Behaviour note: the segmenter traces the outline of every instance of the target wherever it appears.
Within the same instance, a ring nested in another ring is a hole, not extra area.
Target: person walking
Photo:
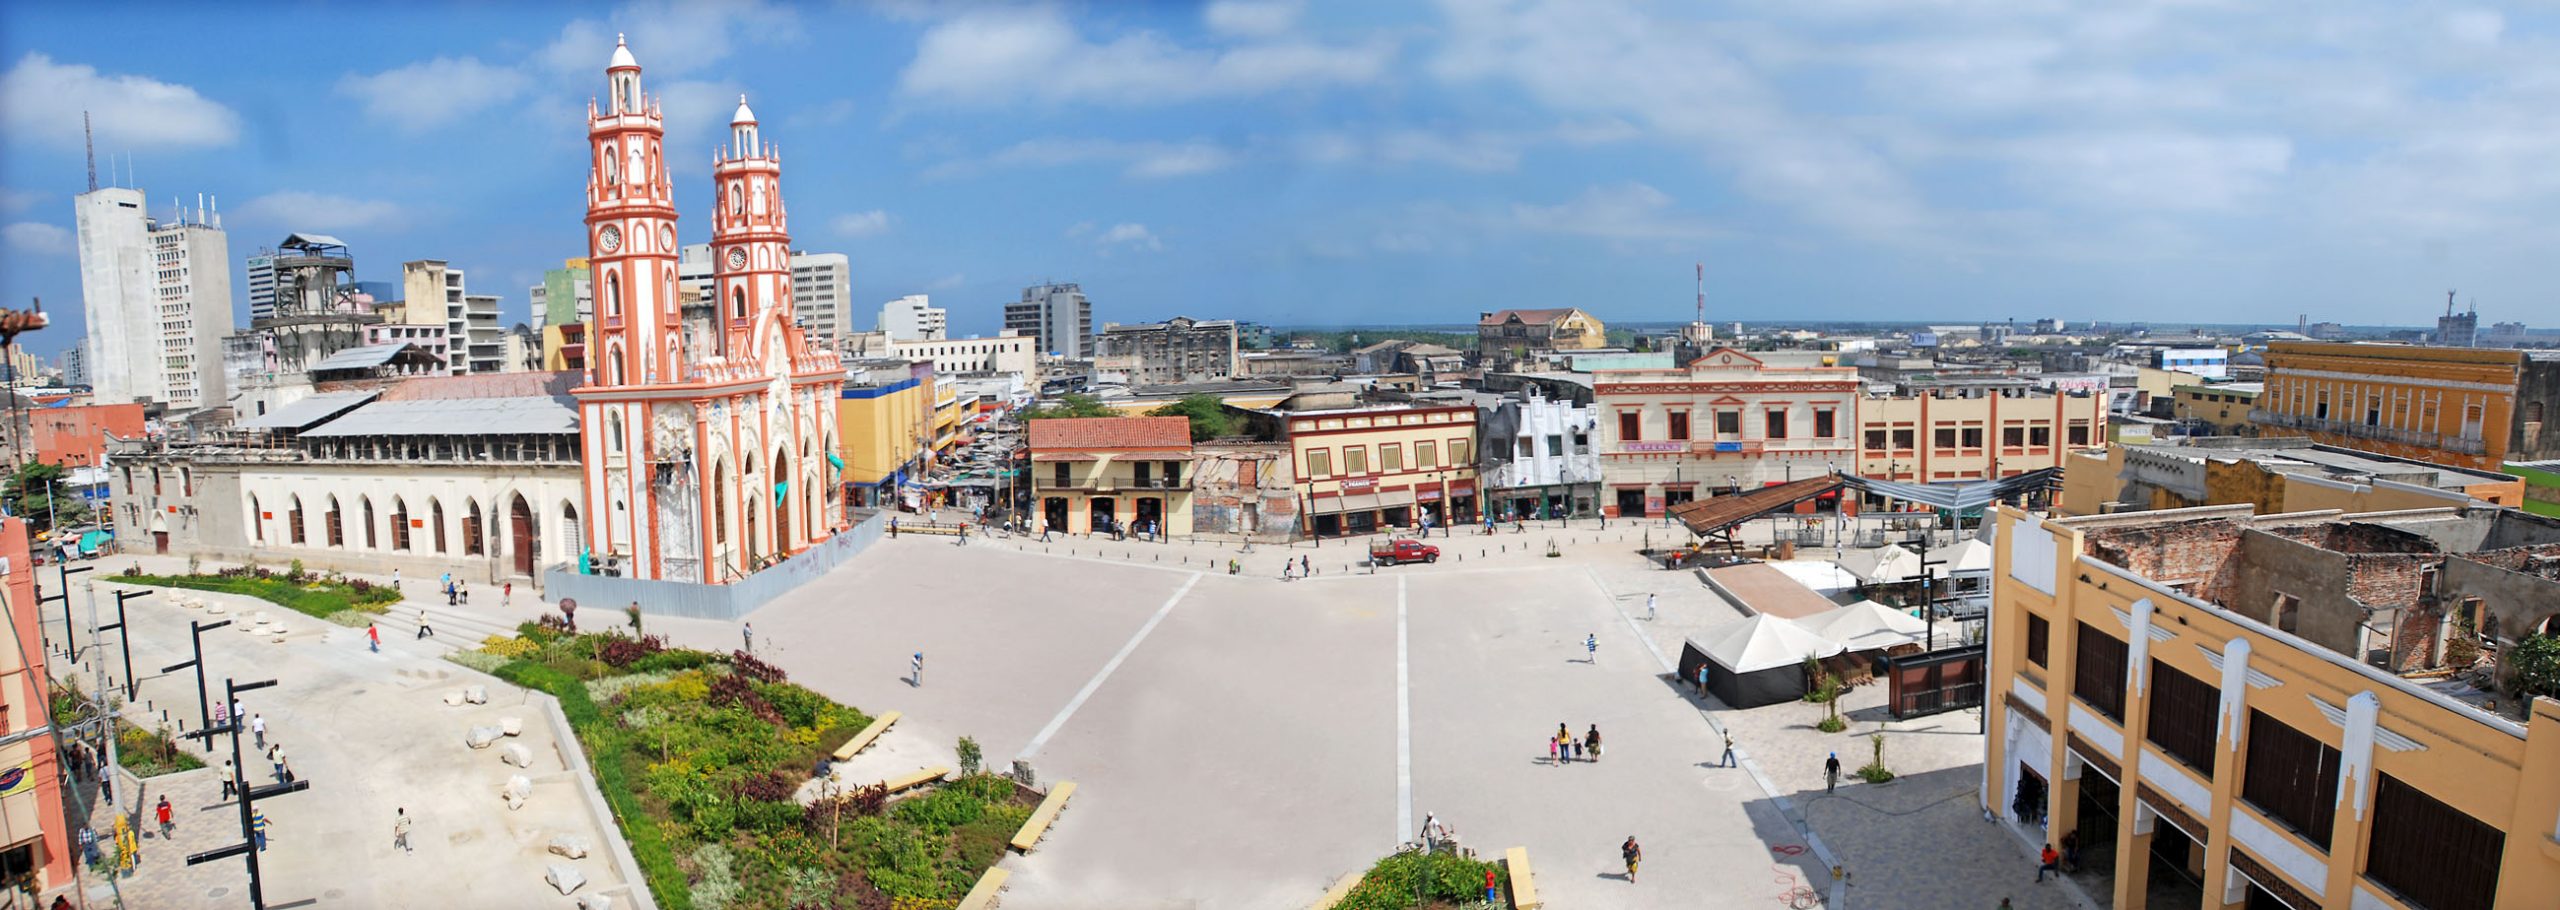
[[[174,824],[171,804],[167,796],[163,795],[156,805],[155,812],[160,831],[160,838],[165,841],[169,839],[174,829]]]
[[[279,755],[280,783],[290,784],[296,779],[296,773],[289,760]]]
[[[898,519],[893,516],[889,522],[887,530],[889,538],[894,540],[898,537],[899,524]]]
[[[1558,737],[1551,735],[1548,741],[1551,764],[1560,766],[1562,762],[1560,755],[1561,741]]]
[[[379,653],[380,637],[378,627],[372,623],[368,623],[367,632],[370,652]]]
[[[1730,729],[1723,730],[1723,749],[1720,763],[1725,767],[1730,768],[1734,766],[1735,762],[1734,742]]]
[[[418,630],[416,638],[421,640],[426,637],[430,637],[434,635],[430,619],[425,608],[420,608],[418,615]]]
[[[1300,561],[1300,575],[1303,577],[1312,577],[1311,561],[1308,556],[1302,555]]]
[[[1841,770],[1841,765],[1835,751],[1826,758],[1824,765],[1824,776],[1826,783],[1826,794],[1835,793]]]
[[[2040,855],[2040,863],[2035,881],[2040,883],[2045,880],[2046,874],[2051,873],[2058,879],[2061,875],[2059,866],[2060,856],[2052,844],[2048,843],[2041,848]]]
[[[266,725],[261,714],[252,715],[250,724],[254,737],[256,747],[262,749],[266,747]]]
[[[405,814],[405,807],[396,809],[396,816],[393,828],[394,837],[393,846],[407,853],[415,853],[409,842],[409,835],[414,821]]]
[[[392,585],[397,593],[401,587],[401,576],[399,568],[393,568],[391,575]]]
[[[1635,882],[1638,869],[1642,855],[1640,846],[1631,834],[1621,846],[1621,851],[1626,870],[1627,879],[1631,884]]]
[[[512,597],[512,581],[504,583],[502,590],[502,607],[510,606]]]
[[[563,614],[564,623],[569,633],[576,634],[575,612],[576,606],[574,598],[563,598],[560,602]]]
[[[1585,648],[1588,655],[1587,662],[1596,666],[1596,633],[1591,633],[1586,636]]]
[[[270,823],[263,811],[254,814],[251,824],[256,850],[262,853],[267,847]]]
[[[753,636],[752,623],[742,623],[742,650],[748,653],[753,653]]]
[[[924,661],[921,651],[914,653],[911,659],[911,675],[912,687],[921,688],[921,684]]]
[[[1602,738],[1594,723],[1589,729],[1585,738],[1585,744],[1594,762],[1600,757],[1602,746]]]
[[[273,775],[281,782],[284,772],[284,752],[279,744],[269,747],[267,754],[267,758],[271,763]]]
[[[1587,761],[1583,742],[1577,738],[1567,737],[1567,744],[1575,761]]]
[[[1657,620],[1657,594],[1648,593],[1646,600],[1646,607],[1647,619],[1649,622]]]
[[[222,799],[227,800],[234,798],[237,790],[237,778],[234,763],[229,758],[223,761],[221,782],[222,786]]]

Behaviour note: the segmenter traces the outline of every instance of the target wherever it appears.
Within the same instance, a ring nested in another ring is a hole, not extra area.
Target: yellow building
[[[2302,438],[2201,437],[2180,445],[2115,445],[2101,452],[2076,453],[2067,460],[2057,512],[2069,516],[2246,504],[2267,515],[2337,509],[2353,513],[2458,507],[2478,502],[2500,506],[2520,505],[2525,497],[2525,480],[2512,475],[2431,464],[2318,444]]]
[[[2258,435],[2249,415],[2262,389],[2262,383],[2246,382],[2181,384],[2173,389],[2171,415],[2189,435],[2242,436]]]
[[[2153,516],[2112,516],[2043,521],[2005,505],[2000,509],[1990,624],[1984,809],[2027,840],[2057,846],[2074,833],[2086,867],[2122,910],[2147,907],[2155,864],[2167,864],[2200,881],[2204,907],[2354,908],[2364,910],[2551,907],[2560,883],[2560,702],[2539,698],[2518,721],[2437,693],[2250,618],[2181,593],[2199,566],[2162,543],[2158,527],[2125,527]],[[2152,564],[2158,579],[2108,560]]]
[[[932,371],[929,364],[875,365],[868,371],[857,364],[842,390],[838,404],[839,436],[844,460],[838,480],[848,485],[849,502],[862,507],[886,507],[900,504],[899,491],[904,482],[915,478],[929,460],[936,413],[931,401]]]
[[[1192,531],[1192,479],[1187,473],[1193,457],[1189,420],[1182,417],[1111,417],[1103,418],[1043,418],[1030,421],[1028,432],[1033,498],[1045,532],[1081,534],[1123,531],[1132,535],[1187,537]]]
[[[2560,444],[2560,433],[2545,430],[2541,413],[2547,401],[2560,394],[2553,387],[2560,362],[2527,355],[2521,351],[2391,345],[2282,342],[2273,344],[2265,356],[2267,372],[2259,403],[2252,416],[2264,435],[2308,436],[2321,442],[2436,463],[2496,471],[2513,454],[2516,460],[2550,457]]]
[[[1477,519],[1476,409],[1472,406],[1374,406],[1246,413],[1260,435],[1288,442],[1294,462],[1293,473],[1302,492],[1302,528],[1313,537],[1404,530],[1420,522],[1437,528]]]
[[[1479,364],[1488,369],[1507,369],[1554,351],[1595,350],[1607,347],[1605,324],[1579,308],[1510,309],[1480,314],[1478,346]]]

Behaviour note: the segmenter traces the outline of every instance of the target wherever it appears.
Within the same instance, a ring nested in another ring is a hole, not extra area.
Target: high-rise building
[[[684,245],[678,250],[677,279],[680,294],[699,299],[707,299],[714,284],[715,271],[710,243]]]
[[[443,357],[454,374],[502,371],[505,360],[502,327],[498,321],[499,297],[468,294],[465,270],[451,268],[444,260],[419,260],[403,264],[404,299],[398,308],[387,308],[387,321],[413,325],[442,325],[446,331],[443,348],[433,351]]]
[[[274,316],[276,293],[276,263],[279,257],[275,250],[264,250],[246,259],[247,300],[252,323]]]
[[[794,316],[809,336],[823,344],[830,345],[846,333],[850,306],[850,258],[845,254],[795,251],[790,259]]]
[[[834,352],[810,342],[793,312],[791,257],[777,151],[761,139],[757,120],[742,98],[731,123],[730,144],[715,155],[711,291],[702,340],[687,342],[674,197],[662,161],[663,123],[659,101],[642,92],[641,69],[626,46],[617,46],[607,70],[609,95],[589,109],[588,256],[597,302],[586,382],[577,391],[587,520],[573,549],[594,559],[601,570],[635,578],[725,584],[831,537],[841,502],[837,421],[831,417],[846,374]]]
[[[583,258],[566,260],[562,268],[546,270],[543,283],[530,287],[529,294],[532,304],[532,325],[540,339],[541,370],[586,370],[586,344],[594,309],[594,293],[589,262]]]
[[[97,402],[110,403],[149,399],[181,411],[219,405],[225,395],[220,366],[221,338],[233,321],[227,240],[216,216],[200,206],[196,211],[177,210],[167,223],[149,217],[141,190],[109,186],[74,197],[89,351],[95,363],[116,365],[91,377]]]
[[[947,337],[947,310],[930,305],[929,295],[906,295],[888,302],[880,310],[878,330],[887,334],[892,341],[921,341],[942,340]]]
[[[63,382],[66,386],[81,386],[89,384],[88,370],[87,366],[89,345],[85,338],[63,351],[61,362]]]
[[[1006,304],[1003,328],[1023,331],[1034,336],[1044,352],[1071,359],[1087,359],[1094,355],[1092,311],[1090,302],[1075,283],[1046,283],[1025,288],[1020,301]]]

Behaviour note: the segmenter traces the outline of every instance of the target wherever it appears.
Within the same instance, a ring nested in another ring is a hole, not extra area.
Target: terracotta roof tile
[[[1541,325],[1553,322],[1572,312],[1572,308],[1549,308],[1547,309],[1508,309],[1497,311],[1480,319],[1479,326],[1493,326],[1503,324],[1516,315],[1523,323]]]
[[[1183,417],[1158,417],[1064,418],[1043,418],[1030,421],[1029,444],[1033,450],[1122,449],[1138,448],[1190,450],[1190,421]]]

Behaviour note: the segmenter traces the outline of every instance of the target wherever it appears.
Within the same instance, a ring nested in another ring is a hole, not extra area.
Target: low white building
[[[879,314],[877,331],[885,333],[894,341],[937,341],[946,339],[947,327],[947,310],[931,305],[929,295],[918,294],[903,296],[885,303]]]
[[[575,563],[583,513],[577,411],[566,391],[579,381],[574,372],[522,372],[474,376],[440,376],[323,391],[199,439],[159,437],[111,443],[108,463],[114,512],[128,548],[279,567],[300,559],[306,568],[381,573],[402,569],[411,578],[431,578],[448,571],[472,581],[534,583],[543,568]]]

